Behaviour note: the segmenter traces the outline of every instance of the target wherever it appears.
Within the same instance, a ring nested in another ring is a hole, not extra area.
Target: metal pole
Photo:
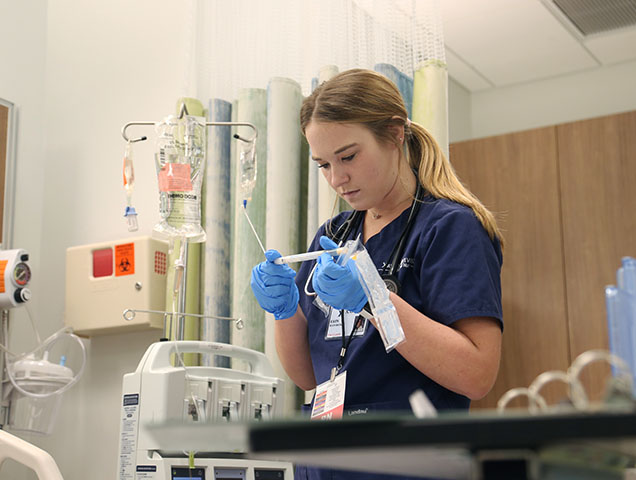
[[[2,379],[4,378],[5,358],[5,352],[0,352],[0,430],[8,421],[8,414],[9,408],[8,401],[5,406],[2,401],[3,397],[3,384]],[[0,345],[6,346],[7,342],[5,336],[5,331],[8,331],[9,311],[5,309],[1,311],[0,322]]]
[[[189,247],[188,243],[185,237],[182,237],[181,242],[185,243],[181,246],[183,253],[182,257],[183,265],[183,271],[182,278],[178,294],[178,312],[180,312],[178,324],[177,340],[184,340],[185,336],[185,323],[187,278],[188,251]]]

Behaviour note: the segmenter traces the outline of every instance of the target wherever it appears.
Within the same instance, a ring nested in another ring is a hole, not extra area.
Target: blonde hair
[[[366,127],[380,143],[393,143],[400,146],[391,126],[403,126],[405,134],[406,156],[409,166],[417,171],[420,184],[434,197],[453,201],[470,207],[492,240],[497,238],[503,247],[503,238],[492,213],[461,183],[449,161],[431,134],[421,125],[409,121],[407,111],[400,93],[396,86],[384,76],[373,71],[361,69],[351,69],[343,72],[318,86],[304,101],[301,108],[300,117],[301,128],[303,133],[311,121],[360,124]]]

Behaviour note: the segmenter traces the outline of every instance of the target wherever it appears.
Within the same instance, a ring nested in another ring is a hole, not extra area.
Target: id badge
[[[346,382],[346,370],[335,377],[333,381],[329,380],[317,386],[316,391],[314,404],[311,415],[311,420],[322,420],[339,419],[343,417]]]
[[[340,311],[332,308],[330,309],[329,320],[325,338],[327,340],[341,339],[342,335],[341,316]],[[352,330],[359,315],[345,310],[345,336],[347,339]],[[368,321],[365,318],[361,326],[354,332],[354,337],[359,337],[364,335],[366,331]]]

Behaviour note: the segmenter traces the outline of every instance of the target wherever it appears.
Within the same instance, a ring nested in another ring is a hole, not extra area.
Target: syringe
[[[278,264],[295,263],[307,261],[316,259],[324,253],[327,253],[333,256],[339,255],[345,250],[344,247],[334,249],[330,250],[322,250],[290,255],[278,258],[274,260],[274,264]]]

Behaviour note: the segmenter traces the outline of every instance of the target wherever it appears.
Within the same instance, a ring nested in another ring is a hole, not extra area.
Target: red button
[[[112,276],[113,274],[113,252],[112,248],[103,248],[105,249],[94,250],[92,251],[93,257],[93,277],[97,278],[101,277]]]

